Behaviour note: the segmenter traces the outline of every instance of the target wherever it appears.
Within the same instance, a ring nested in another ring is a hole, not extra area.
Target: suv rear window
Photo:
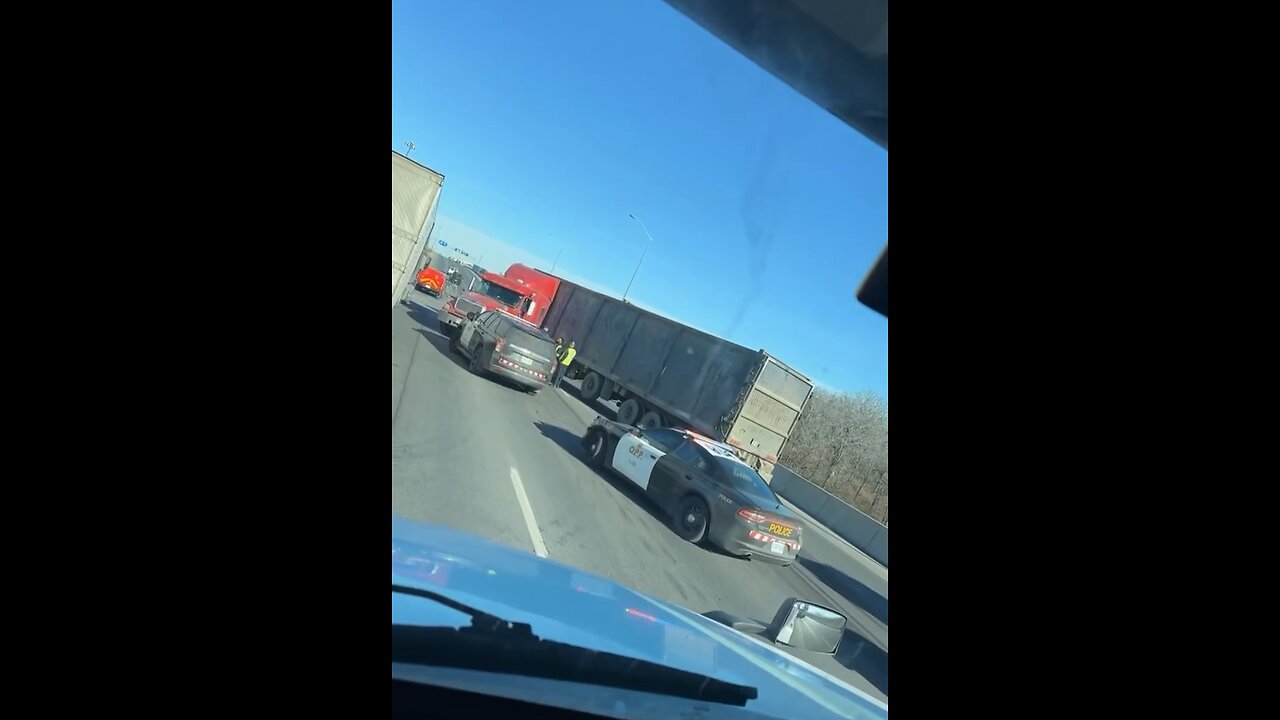
[[[506,329],[501,332],[508,341],[517,344],[538,355],[553,359],[555,354],[555,347],[554,340],[546,333],[540,329],[522,322],[508,319]]]
[[[522,321],[511,320],[510,323],[512,329],[516,330],[523,334],[551,343],[554,350],[554,341],[549,334],[539,328]]]

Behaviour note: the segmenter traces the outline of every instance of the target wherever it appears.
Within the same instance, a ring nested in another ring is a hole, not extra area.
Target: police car
[[[693,543],[709,542],[733,554],[788,565],[793,562],[802,545],[802,527],[797,516],[788,510],[758,473],[738,457],[733,447],[688,430],[677,428],[638,428],[597,417],[587,430],[581,444],[589,462],[619,474],[642,489],[669,516],[675,534]]]

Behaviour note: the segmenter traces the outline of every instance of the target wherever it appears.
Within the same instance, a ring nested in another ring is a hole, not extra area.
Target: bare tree
[[[887,522],[887,444],[888,418],[887,401],[871,392],[848,394],[816,389],[787,444],[780,462],[836,496],[883,522]]]

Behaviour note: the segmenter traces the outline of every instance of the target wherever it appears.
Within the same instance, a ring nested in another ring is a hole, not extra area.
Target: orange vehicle
[[[417,280],[417,284],[418,288],[438,297],[443,290],[445,283],[445,275],[436,269],[429,267],[425,267],[418,273]]]

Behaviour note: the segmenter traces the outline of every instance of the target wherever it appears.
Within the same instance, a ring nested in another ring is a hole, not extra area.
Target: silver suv
[[[516,383],[528,392],[534,392],[548,385],[555,365],[555,342],[547,333],[534,325],[501,311],[490,310],[468,319],[450,339],[450,349],[469,358],[471,372],[481,375],[493,373]]]

